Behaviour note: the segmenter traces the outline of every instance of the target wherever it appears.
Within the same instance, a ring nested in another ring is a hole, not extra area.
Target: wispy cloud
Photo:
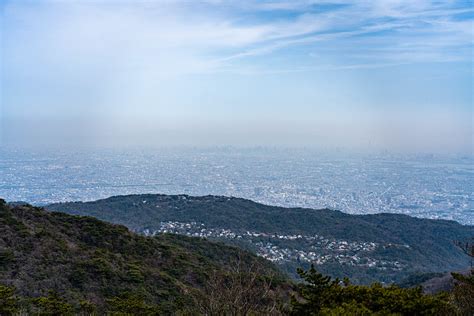
[[[339,125],[342,134],[361,135],[360,140],[372,137],[365,131],[372,115],[383,105],[382,117],[390,107],[396,114],[400,106],[406,110],[398,118],[401,125],[413,107],[417,108],[417,120],[439,132],[439,125],[446,126],[445,135],[472,135],[472,63],[474,10],[471,1],[439,0],[205,0],[77,0],[12,0],[1,2],[2,70],[2,117],[25,117],[54,122],[79,117],[77,126],[87,126],[93,135],[97,130],[118,131],[134,116],[137,123],[125,131],[139,129],[144,124],[157,133],[170,124],[192,140],[196,132],[193,126],[206,126],[206,134],[221,133],[223,121],[230,129],[228,134],[244,132],[247,136],[246,123],[249,118],[271,130],[280,131],[281,121],[290,117],[295,123],[307,118],[309,126],[325,123],[322,132]],[[456,116],[455,124],[441,124],[441,109]],[[436,120],[424,115],[437,112]],[[309,133],[307,137],[303,142],[312,143]],[[432,135],[426,142],[434,142]]]
[[[271,53],[280,49],[293,46],[309,46],[315,52],[343,47],[343,51],[340,55],[341,64],[347,63],[346,56],[365,56],[377,62],[381,60],[392,63],[396,55],[399,63],[405,63],[467,61],[472,57],[469,53],[472,48],[474,39],[473,34],[473,21],[474,9],[468,5],[460,8],[458,3],[452,1],[444,3],[425,1],[341,1],[332,3],[344,4],[344,7],[312,14],[311,18],[318,21],[320,27],[295,36],[289,35],[258,43],[252,48],[234,55],[227,59],[240,58]],[[301,2],[295,1],[292,8],[305,11],[322,2]],[[459,19],[459,14],[466,14],[467,18]],[[324,42],[316,47],[311,45],[316,42]],[[355,44],[347,50],[347,43]],[[292,7],[290,2],[282,7]],[[361,58],[360,62],[370,62]]]
[[[192,3],[185,1],[83,1],[75,2],[59,1],[19,2],[8,2],[4,8],[4,24],[6,28],[6,47],[12,51],[7,57],[17,60],[21,60],[22,43],[27,42],[41,52],[47,47],[59,53],[52,58],[49,51],[41,59],[50,59],[66,56],[100,61],[113,64],[154,67],[161,73],[203,72],[228,68],[230,63],[263,55],[273,55],[286,48],[302,47],[315,52],[343,47],[348,40],[358,44],[348,52],[352,56],[361,56],[368,52],[379,60],[391,61],[396,53],[402,62],[445,61],[471,58],[468,54],[455,50],[473,46],[472,7],[455,1],[408,1],[402,0],[364,1],[335,0],[330,1],[211,1]],[[469,18],[457,19],[459,14],[471,14]],[[341,51],[341,64],[348,64]],[[291,64],[293,60],[290,54],[284,61]],[[416,56],[429,57],[423,60]],[[299,63],[302,56],[296,56]],[[359,60],[365,64],[369,60]]]

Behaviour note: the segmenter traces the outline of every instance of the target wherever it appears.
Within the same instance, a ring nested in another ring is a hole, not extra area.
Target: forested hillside
[[[146,237],[132,233],[124,226],[106,223],[91,217],[81,217],[58,213],[49,213],[39,208],[28,206],[9,207],[0,199],[0,305],[9,305],[5,298],[11,290],[19,304],[31,312],[58,310],[58,315],[73,312],[86,312],[94,310],[100,313],[108,311],[161,314],[191,311],[206,312],[224,308],[226,295],[232,295],[236,302],[233,308],[260,312],[276,308],[277,297],[284,292],[281,287],[286,287],[284,278],[268,261],[234,247],[197,238],[166,234],[155,237]],[[226,283],[232,291],[222,288]],[[0,315],[7,314],[6,309],[2,310]]]
[[[318,270],[336,277],[349,277],[356,283],[368,283],[378,281],[389,283],[402,281],[412,274],[465,270],[469,265],[469,259],[453,244],[453,240],[464,240],[474,235],[474,227],[462,225],[453,221],[423,219],[394,214],[352,215],[328,209],[319,210],[296,208],[286,208],[264,205],[240,198],[213,196],[195,197],[183,195],[170,196],[145,194],[147,195],[118,196],[98,201],[54,204],[46,208],[73,214],[94,216],[100,219],[124,225],[137,232],[148,234],[155,234],[161,232],[171,232],[220,240],[246,248],[278,264],[285,270],[295,276],[296,268],[302,266],[308,269],[312,262],[317,266]]]
[[[299,269],[298,274],[304,282],[296,283],[290,282],[268,261],[234,247],[197,238],[162,233],[152,237],[135,234],[123,226],[106,223],[91,217],[82,217],[53,212],[26,205],[9,206],[0,199],[0,315],[149,315],[408,315],[471,315],[474,308],[470,300],[473,292],[472,275],[453,275],[456,280],[452,292],[433,295],[424,295],[420,287],[405,289],[395,286],[384,286],[380,283],[369,286],[353,285],[349,279],[333,279],[320,273],[313,267],[306,271]]]

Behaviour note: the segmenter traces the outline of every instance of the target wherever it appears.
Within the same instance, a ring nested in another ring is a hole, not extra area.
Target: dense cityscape
[[[472,189],[473,159],[467,156],[445,157],[429,155],[356,154],[334,151],[266,149],[262,148],[252,149],[219,148],[209,149],[113,150],[69,152],[65,151],[27,151],[2,148],[0,152],[0,196],[9,201],[23,201],[39,205],[56,202],[81,200],[86,201],[126,194],[149,193],[204,195],[220,195],[240,197],[271,205],[335,209],[354,214],[364,214],[386,212],[407,214],[420,217],[455,220],[464,224],[474,224],[474,194]]]

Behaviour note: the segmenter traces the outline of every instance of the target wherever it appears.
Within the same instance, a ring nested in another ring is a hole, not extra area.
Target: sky
[[[418,152],[473,153],[473,76],[473,27],[474,9],[472,1],[386,0],[380,1],[358,0],[227,1],[89,0],[68,1],[36,0],[0,0],[1,18],[1,71],[0,146],[21,145],[167,146],[172,145],[213,146],[286,146],[335,147]]]

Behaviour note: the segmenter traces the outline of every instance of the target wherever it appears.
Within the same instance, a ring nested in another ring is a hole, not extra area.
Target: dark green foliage
[[[54,291],[50,291],[49,295],[44,297],[40,297],[33,299],[33,304],[36,310],[35,314],[43,316],[62,316],[73,315],[73,308],[71,304],[69,304],[55,292]]]
[[[141,283],[144,281],[144,277],[138,264],[129,264],[128,267],[128,272],[129,280],[136,283]]]
[[[96,311],[97,313],[97,308],[94,304],[89,301],[85,300],[81,300],[79,303],[79,313],[82,315],[95,315]]]
[[[0,269],[6,266],[14,261],[14,255],[11,249],[0,249]]]
[[[352,285],[347,278],[342,281],[322,275],[312,267],[307,271],[297,270],[304,282],[296,286],[288,282],[271,263],[239,249],[200,239],[168,234],[162,234],[154,238],[141,236],[130,232],[124,226],[108,224],[93,218],[72,216],[60,213],[49,213],[37,208],[25,205],[10,207],[0,201],[0,252],[3,264],[0,270],[0,315],[15,315],[19,313],[35,315],[172,315],[176,314],[193,315],[199,314],[216,315],[277,315],[287,313],[301,315],[472,315],[473,275],[454,274],[457,283],[453,293],[433,296],[423,294],[420,287],[405,289],[395,286],[385,286],[375,283],[370,286]],[[295,293],[288,307],[290,293]]]
[[[356,316],[371,316],[375,314],[363,305],[358,303],[354,302],[350,304],[348,303],[344,303],[339,306],[332,308],[323,308],[320,313],[321,316],[349,316],[347,315]],[[382,313],[381,313],[378,315],[387,315]]]
[[[109,314],[118,316],[121,315],[160,315],[160,309],[155,305],[150,305],[145,302],[144,298],[137,295],[126,294],[119,297],[115,297],[107,301]]]
[[[321,274],[312,267],[307,271],[302,270],[298,272],[305,282],[298,286],[298,295],[292,298],[292,314],[297,315],[411,315],[448,315],[456,313],[454,307],[448,303],[448,295],[443,295],[432,296],[423,294],[421,288],[404,289],[396,286],[383,286],[377,283],[368,286],[352,285],[346,279],[343,283],[337,279],[333,280]]]
[[[159,195],[146,194],[142,195],[119,196],[92,202],[65,203],[49,205],[48,209],[79,215],[87,215],[126,226],[131,229],[141,231],[145,229],[158,230],[161,222],[171,221],[204,223],[208,228],[227,228],[237,232],[255,231],[269,233],[312,235],[316,234],[329,238],[334,238],[349,241],[364,241],[377,243],[381,246],[369,255],[375,259],[401,262],[405,268],[398,270],[369,269],[350,265],[342,265],[334,261],[327,262],[317,268],[326,274],[340,278],[348,276],[355,282],[369,284],[375,281],[387,283],[399,282],[412,273],[441,272],[464,269],[470,262],[453,244],[452,240],[463,240],[472,235],[473,227],[462,225],[453,221],[421,219],[398,214],[352,215],[326,209],[319,210],[296,208],[286,208],[264,205],[243,199],[217,196],[194,197],[183,195]],[[271,240],[276,245],[284,248],[309,249],[312,245],[299,241]],[[301,264],[296,262],[288,262],[283,268],[292,275]],[[252,249],[252,245],[238,242],[239,246]],[[225,238],[224,242],[234,242]],[[304,268],[310,268],[307,263]]]
[[[12,315],[17,311],[18,307],[18,302],[16,297],[15,296],[15,290],[14,288],[5,286],[0,284],[0,315],[9,316],[7,315]]]
[[[470,316],[474,315],[474,269],[473,265],[474,255],[474,236],[471,236],[468,240],[464,241],[456,241],[455,244],[470,258],[471,262],[471,268],[469,273],[465,275],[458,273],[451,273],[455,281],[456,281],[454,289],[452,292],[454,302],[460,315]]]
[[[333,294],[333,289],[338,286],[339,280],[331,280],[331,277],[322,275],[316,271],[313,264],[307,272],[298,268],[298,273],[304,281],[305,283],[299,285],[299,294],[305,301],[305,303],[299,303],[297,299],[293,298],[293,313],[297,315],[302,315],[308,311],[319,312],[324,307],[331,305],[334,299]]]
[[[456,282],[454,289],[452,293],[454,300],[454,302],[460,315],[470,316],[474,315],[474,269],[471,269],[470,274],[464,275],[457,273],[452,274]]]
[[[199,293],[206,296],[205,284],[213,272],[227,273],[233,259],[239,257],[245,266],[260,265],[262,275],[279,275],[280,283],[285,281],[276,268],[266,261],[240,249],[200,239],[174,235],[162,235],[155,237],[146,237],[132,233],[124,226],[109,224],[90,217],[81,217],[58,213],[51,213],[29,205],[8,206],[2,202],[0,206],[0,284],[16,286],[16,293],[10,287],[0,286],[0,315],[8,315],[7,310],[14,310],[18,297],[23,297],[22,307],[42,315],[64,315],[95,310],[100,314],[111,308],[114,312],[137,314],[136,311],[151,313],[165,313],[191,309],[196,300],[188,293]],[[129,310],[125,309],[126,304],[131,306]]]

